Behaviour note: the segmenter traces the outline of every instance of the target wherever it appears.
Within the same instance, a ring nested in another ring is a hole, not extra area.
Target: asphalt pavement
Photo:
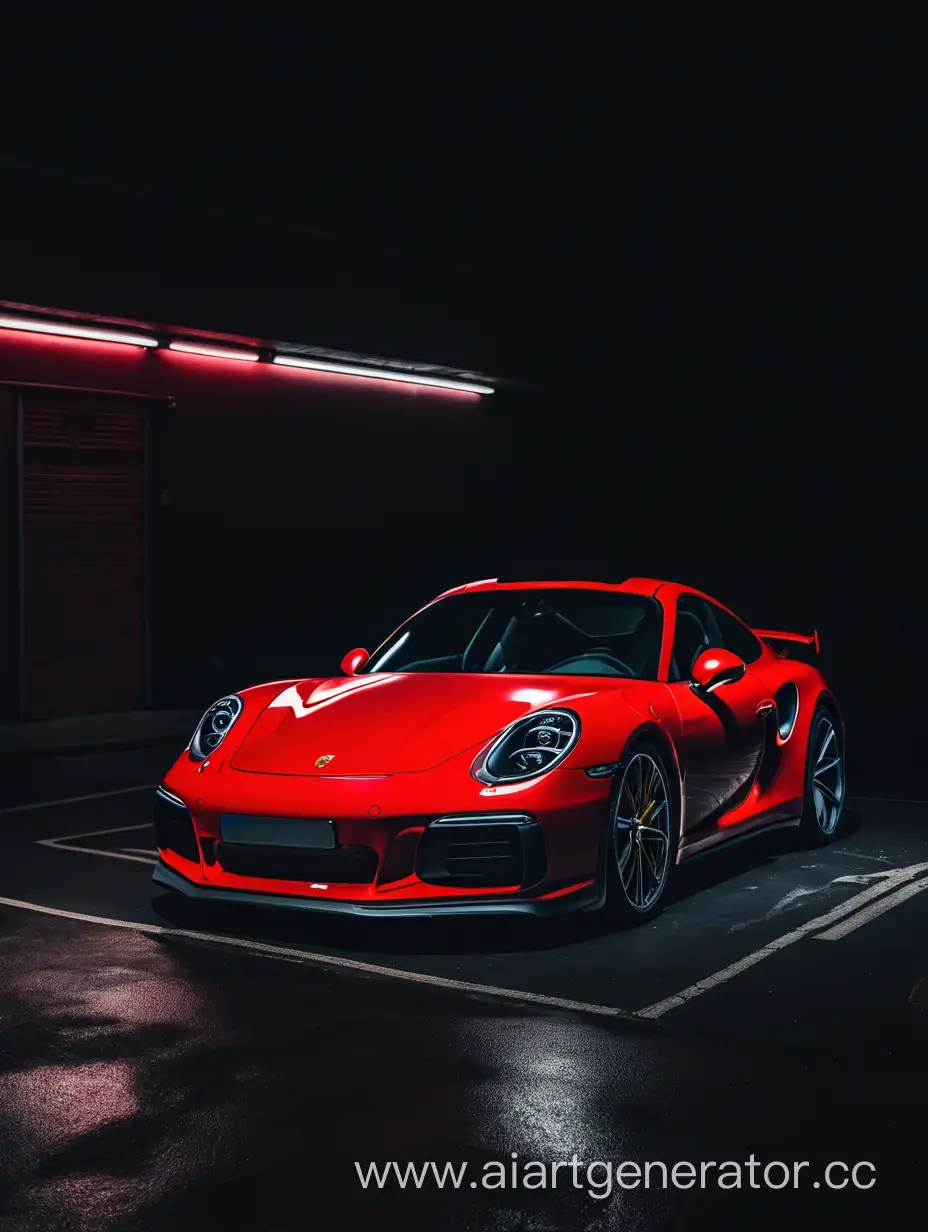
[[[850,831],[824,850],[797,851],[787,832],[760,838],[684,866],[663,915],[647,926],[615,932],[587,920],[360,920],[241,908],[195,911],[153,886],[149,796],[173,748],[46,757],[0,818],[0,1228],[289,1229],[373,1223],[382,1228],[685,1228],[710,1218],[720,1227],[839,1221],[851,1228],[920,1211],[928,1019],[928,804],[854,799]],[[390,1163],[467,1165],[459,1184],[360,1181],[358,1169]],[[703,1183],[662,1187],[658,1163],[671,1167],[708,1168]],[[765,1186],[762,1169],[773,1160],[799,1173],[781,1190]],[[725,1161],[744,1165],[740,1188],[722,1188],[716,1180]],[[623,1189],[614,1170],[625,1161],[627,1182],[648,1161],[655,1180]]]

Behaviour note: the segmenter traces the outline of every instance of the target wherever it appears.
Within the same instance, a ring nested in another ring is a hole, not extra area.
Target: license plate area
[[[219,818],[222,841],[245,846],[250,845],[270,847],[279,846],[283,847],[322,850],[330,850],[336,848],[336,837],[334,821],[329,820],[306,818],[286,818],[252,815],[224,814]]]

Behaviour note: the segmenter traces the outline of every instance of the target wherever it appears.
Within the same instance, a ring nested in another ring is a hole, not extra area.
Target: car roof
[[[509,578],[498,578],[475,581],[447,590],[436,598],[442,598],[459,593],[498,590],[523,589],[588,589],[602,591],[615,591],[656,597],[659,591],[664,602],[673,602],[678,594],[684,592],[706,598],[712,598],[695,588],[673,582],[647,577],[632,577],[622,580],[598,580],[586,578],[562,578],[534,580]]]

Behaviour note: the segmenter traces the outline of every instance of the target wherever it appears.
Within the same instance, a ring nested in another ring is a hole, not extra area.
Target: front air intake
[[[341,845],[328,850],[305,848],[233,843],[222,841],[216,844],[215,854],[221,869],[233,874],[260,879],[331,884],[371,884],[376,876],[378,862],[377,853],[370,847],[358,845]]]
[[[417,852],[416,872],[421,880],[435,885],[483,887],[525,887],[538,883],[545,871],[544,847],[540,827],[531,817],[519,815],[485,816],[478,815],[441,818],[432,823],[421,836]]]
[[[156,792],[153,809],[153,819],[158,849],[169,851],[195,863],[199,863],[200,855],[192,820],[185,804],[177,797],[160,787]]]

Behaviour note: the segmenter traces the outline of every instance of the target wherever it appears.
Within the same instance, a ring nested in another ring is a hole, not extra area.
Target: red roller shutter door
[[[142,419],[140,406],[127,400],[47,391],[26,393],[24,404],[25,705],[28,719],[134,708],[143,705]]]
[[[17,563],[16,540],[17,521],[16,442],[14,400],[10,392],[0,386],[0,723],[11,721],[18,716],[17,631]]]

